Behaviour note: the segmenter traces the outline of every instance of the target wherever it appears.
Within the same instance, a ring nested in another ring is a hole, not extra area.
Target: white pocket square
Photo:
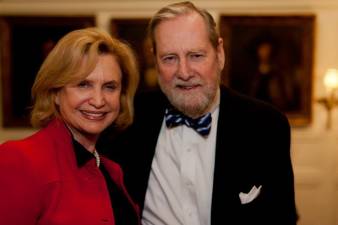
[[[241,192],[240,191],[239,196],[241,203],[242,204],[247,204],[253,201],[260,193],[260,191],[262,186],[261,184],[258,188],[255,186],[253,186],[251,190],[250,189],[249,193],[245,193]]]

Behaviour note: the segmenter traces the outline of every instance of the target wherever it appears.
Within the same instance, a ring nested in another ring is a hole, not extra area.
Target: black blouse
[[[101,162],[99,168],[105,179],[110,197],[110,201],[112,205],[113,212],[116,225],[139,225],[137,215],[133,207],[130,203],[126,196],[123,192],[123,190],[116,185],[111,178],[108,172]],[[78,166],[80,167],[87,163],[87,162],[92,159],[96,157],[87,150],[78,142],[73,138],[73,144],[76,158]]]

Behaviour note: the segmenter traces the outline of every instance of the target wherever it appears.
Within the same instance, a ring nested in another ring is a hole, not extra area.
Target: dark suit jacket
[[[62,122],[58,120],[53,120],[46,128],[42,129],[33,135],[22,140],[6,142],[0,146],[0,224],[7,225],[96,225],[100,224],[111,225],[115,225],[110,199],[105,180],[96,165],[94,157],[84,165],[79,167],[76,159],[72,141],[71,134]],[[123,183],[123,177],[121,169],[119,165],[106,158],[101,157],[101,161],[112,179],[125,194],[137,213],[137,208],[127,193]]]
[[[213,191],[212,196],[212,211],[211,215],[212,225],[236,224],[283,225],[295,225],[297,220],[294,191],[294,180],[290,154],[290,128],[287,118],[272,107],[263,103],[238,94],[226,88],[221,88],[221,95],[217,136]],[[143,209],[144,200],[154,152],[164,115],[165,108],[168,102],[163,94],[158,92],[142,94],[137,97],[135,105],[135,122],[128,130],[115,138],[113,146],[106,143],[106,146],[118,148],[122,151],[110,151],[115,154],[110,156],[117,160],[124,169],[127,188]],[[247,193],[254,186],[262,186],[260,195],[253,202],[244,205],[240,203],[239,192]]]

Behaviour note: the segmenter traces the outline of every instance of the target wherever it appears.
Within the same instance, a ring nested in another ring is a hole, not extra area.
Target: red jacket
[[[104,177],[95,163],[95,159],[92,159],[82,167],[78,167],[73,147],[71,135],[68,130],[62,122],[58,120],[54,120],[46,127],[29,137],[25,139],[17,141],[10,141],[0,145],[0,224],[9,225],[97,225],[101,224],[108,225],[114,225],[115,223],[109,194]],[[117,185],[121,187],[135,209],[135,213],[137,213],[137,207],[131,200],[123,184],[123,175],[119,165],[103,157],[101,161],[109,173],[112,179]]]

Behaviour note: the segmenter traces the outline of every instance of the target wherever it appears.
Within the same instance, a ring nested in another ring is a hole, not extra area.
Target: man
[[[225,59],[222,40],[217,34],[214,20],[206,11],[198,9],[190,2],[171,4],[157,12],[150,23],[150,36],[159,77],[159,84],[163,93],[144,93],[137,97],[135,105],[135,121],[128,131],[119,136],[113,146],[116,150],[113,157],[123,166],[127,187],[142,209],[142,222],[146,225],[222,225],[226,224],[295,225],[297,217],[295,203],[293,174],[290,156],[290,127],[285,116],[266,104],[238,94],[224,87],[220,87],[220,78]]]

